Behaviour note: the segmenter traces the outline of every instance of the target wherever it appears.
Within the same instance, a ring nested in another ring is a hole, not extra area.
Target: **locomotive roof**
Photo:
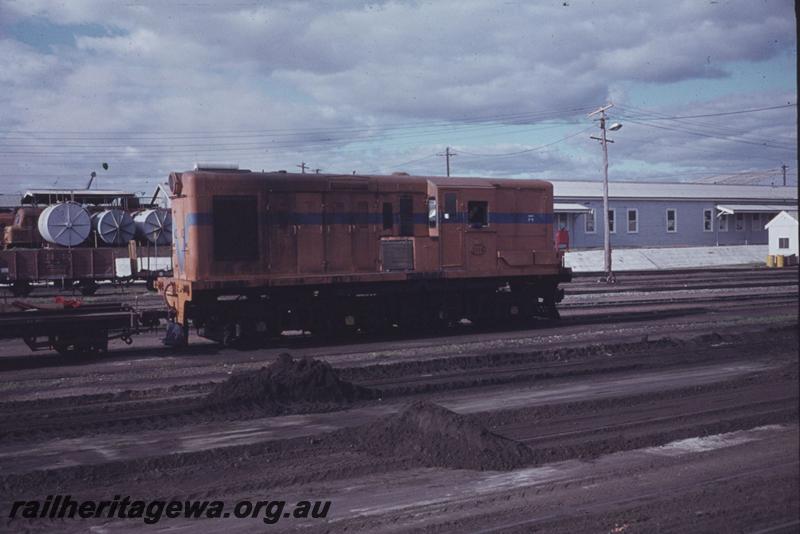
[[[402,174],[382,175],[322,174],[275,172],[253,172],[245,170],[193,170],[179,174],[186,176],[206,177],[216,179],[227,177],[235,180],[256,181],[263,180],[278,184],[322,184],[332,182],[339,185],[352,184],[366,184],[370,183],[416,185],[424,188],[429,182],[439,187],[478,188],[504,188],[525,189],[530,188],[537,189],[550,187],[550,183],[544,180],[496,178],[462,177],[423,176]]]

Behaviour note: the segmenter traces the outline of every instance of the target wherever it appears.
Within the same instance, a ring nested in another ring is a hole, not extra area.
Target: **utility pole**
[[[305,174],[305,172],[306,168],[310,168],[306,164],[305,162],[301,162],[301,164],[295,166],[301,169],[301,173],[304,174]]]
[[[616,283],[616,279],[613,273],[612,268],[609,222],[608,217],[609,209],[608,205],[609,201],[608,196],[608,160],[607,143],[613,143],[613,140],[607,139],[606,134],[606,111],[611,108],[614,104],[609,104],[589,114],[588,118],[600,113],[599,124],[601,131],[601,137],[591,136],[591,138],[600,141],[603,149],[604,158],[603,163],[604,174],[603,181],[603,215],[604,239],[604,270],[606,283]],[[615,131],[621,128],[621,124],[615,123],[609,129]]]
[[[448,145],[444,154],[437,154],[437,156],[444,156],[446,159],[446,176],[450,177],[450,158],[456,156],[457,154],[451,151],[450,147]]]
[[[786,186],[786,180],[787,166],[784,164],[783,163],[781,169],[782,167],[783,182],[783,186]]]

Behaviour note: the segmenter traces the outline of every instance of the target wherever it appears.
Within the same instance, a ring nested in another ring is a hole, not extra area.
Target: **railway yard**
[[[702,271],[627,273],[613,287],[582,275],[563,285],[567,296],[559,306],[562,319],[482,329],[461,323],[444,332],[397,332],[390,335],[331,340],[302,335],[287,336],[268,349],[234,350],[192,337],[189,346],[177,351],[161,346],[162,330],[135,337],[133,346],[114,340],[107,354],[87,356],[33,353],[19,340],[0,341],[0,531],[31,532],[225,531],[394,532],[796,532],[800,526],[800,469],[798,423],[798,270],[739,269]],[[241,500],[331,501],[326,519],[275,517],[273,525],[258,517],[218,519],[165,518],[155,525],[131,518],[60,519],[8,518],[14,501],[41,499],[55,494],[102,501],[121,495],[150,500]],[[137,286],[123,289],[107,286],[85,302],[126,302],[139,307],[160,307],[160,297]],[[26,302],[52,302],[53,292],[38,287]]]

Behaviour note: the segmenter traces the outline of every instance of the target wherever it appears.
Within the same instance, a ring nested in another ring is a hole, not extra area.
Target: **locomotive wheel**
[[[32,291],[32,287],[30,283],[22,281],[17,281],[12,284],[11,288],[13,296],[18,297],[25,297],[29,295]]]
[[[83,281],[79,283],[79,289],[80,293],[84,296],[91,296],[95,294],[99,287],[94,281]]]

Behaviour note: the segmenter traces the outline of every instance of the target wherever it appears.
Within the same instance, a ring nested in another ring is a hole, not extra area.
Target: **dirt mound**
[[[276,414],[292,412],[329,409],[358,400],[376,398],[378,392],[341,380],[334,369],[326,362],[305,357],[297,360],[286,353],[281,353],[275,362],[256,371],[249,371],[233,375],[210,392],[206,399],[206,405],[212,407],[258,406],[268,413]]]
[[[419,401],[410,405],[402,412],[361,428],[356,436],[357,448],[376,456],[395,458],[409,457],[424,466],[484,470],[508,470],[530,463],[533,459],[533,453],[526,445],[490,432],[467,417],[453,412],[431,402]]]

